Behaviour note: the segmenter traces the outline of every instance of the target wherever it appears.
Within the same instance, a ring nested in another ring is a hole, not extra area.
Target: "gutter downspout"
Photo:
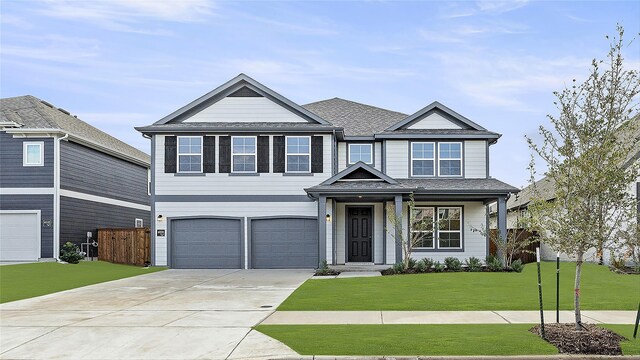
[[[59,257],[60,255],[60,167],[61,169],[60,162],[61,157],[60,155],[61,141],[68,138],[69,134],[65,132],[65,135],[54,139],[54,151],[55,155],[54,162],[54,221],[53,246],[53,257],[58,261],[60,261]]]

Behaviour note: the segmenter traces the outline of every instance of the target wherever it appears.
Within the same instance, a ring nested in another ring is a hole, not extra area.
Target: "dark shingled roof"
[[[359,103],[338,98],[334,98],[303,105],[302,107],[312,112],[336,126],[344,128],[345,136],[373,136],[373,134],[382,132],[387,128],[405,119],[408,115],[406,114]]]
[[[16,124],[21,125],[20,129],[43,129],[60,130],[82,139],[88,142],[108,149],[147,164],[150,164],[150,157],[145,153],[98,129],[60,109],[58,109],[30,95],[0,99],[0,122],[9,123],[11,122]]]
[[[399,184],[391,184],[381,181],[338,181],[330,185],[317,185],[306,190],[309,192],[316,192],[326,190],[335,190],[339,191],[380,190],[384,191],[399,190],[406,190],[421,193],[453,193],[457,192],[472,193],[506,193],[519,191],[519,189],[493,178],[487,179],[396,179]]]

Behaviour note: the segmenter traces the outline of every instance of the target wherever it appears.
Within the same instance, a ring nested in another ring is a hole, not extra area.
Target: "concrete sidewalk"
[[[540,319],[539,311],[276,311],[261,323],[265,325],[298,325],[345,324],[517,324],[538,323]],[[584,310],[582,314],[583,323],[604,324],[634,324],[636,316],[636,311],[598,311]],[[560,322],[569,323],[574,321],[574,311],[560,311]],[[555,311],[544,311],[545,323],[553,323],[556,319]]]

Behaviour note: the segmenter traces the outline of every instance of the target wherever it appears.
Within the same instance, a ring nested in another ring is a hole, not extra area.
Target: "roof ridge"
[[[334,100],[339,100],[355,104],[377,109],[380,110],[394,113],[406,116],[408,116],[408,114],[401,112],[384,108],[377,106],[363,103],[338,97],[333,97],[335,98],[326,99],[317,101],[302,105],[303,106],[305,106],[319,103]]]

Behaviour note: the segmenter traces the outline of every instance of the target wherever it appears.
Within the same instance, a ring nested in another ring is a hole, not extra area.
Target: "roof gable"
[[[317,124],[328,124],[328,122],[260,83],[245,74],[240,74],[226,83],[157,121],[154,125],[161,125],[170,123],[193,122],[230,122],[227,120],[219,121],[219,116],[225,112],[224,108],[236,103],[251,104],[255,107],[267,107],[267,113],[272,113],[276,117],[287,115],[287,122],[307,122]],[[198,118],[197,114],[209,111],[208,115]],[[211,107],[219,102],[218,107]],[[282,122],[281,118],[275,121]]]
[[[399,182],[367,164],[363,162],[359,161],[340,172],[334,176],[321,183],[320,185],[330,185],[340,181],[382,181],[391,184],[396,184]]]
[[[460,129],[485,131],[486,129],[449,108],[436,101],[388,128],[385,130],[392,131],[402,129]]]

